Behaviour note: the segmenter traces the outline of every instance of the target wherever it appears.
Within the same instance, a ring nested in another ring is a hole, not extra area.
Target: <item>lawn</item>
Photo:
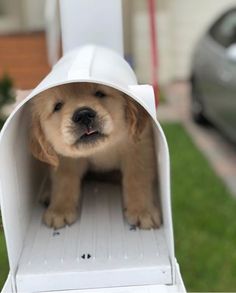
[[[4,123],[4,122],[1,118],[0,121],[0,131],[2,127]]]
[[[3,234],[2,228],[0,226],[0,291],[6,279],[8,272],[8,263],[6,251],[4,235]]]
[[[189,137],[180,125],[168,124],[163,126],[166,134],[170,149],[172,169],[172,197],[176,251],[176,255],[179,262],[185,284],[188,291],[202,291],[206,292],[215,291],[236,291],[236,200],[232,198],[229,192],[224,185],[215,174],[204,157],[194,145]]]
[[[176,248],[176,254],[181,270],[184,281],[188,291],[236,291],[236,223],[235,219],[236,213],[236,202],[213,171],[206,160],[194,145],[189,137],[181,126],[177,124],[165,124],[163,128],[166,134],[170,148],[172,169],[172,186],[173,208],[174,224]],[[8,268],[2,230],[0,230],[0,288],[2,287]]]
[[[0,220],[0,291],[6,279],[8,272],[8,263],[6,251],[5,241],[3,231],[1,217]],[[1,129],[4,123],[0,118],[0,129]]]

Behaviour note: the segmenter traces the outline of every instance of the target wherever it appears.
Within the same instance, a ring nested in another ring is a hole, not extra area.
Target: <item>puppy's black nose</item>
[[[96,112],[90,108],[78,108],[74,113],[72,117],[72,121],[75,123],[80,123],[85,125],[88,126],[90,125],[96,116]]]

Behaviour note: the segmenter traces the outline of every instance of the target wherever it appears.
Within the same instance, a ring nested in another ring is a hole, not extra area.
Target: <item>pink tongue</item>
[[[89,135],[95,133],[97,131],[87,129],[86,134]]]

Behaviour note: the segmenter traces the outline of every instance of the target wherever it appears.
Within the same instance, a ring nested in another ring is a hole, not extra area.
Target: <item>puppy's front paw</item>
[[[144,229],[159,228],[161,224],[161,217],[159,209],[153,205],[149,208],[145,208],[129,207],[125,212],[126,217],[129,224],[138,226],[142,229]]]
[[[58,229],[63,227],[66,225],[70,225],[75,222],[77,217],[77,213],[76,209],[70,209],[58,211],[54,209],[50,208],[48,208],[45,212],[43,216],[43,220],[46,225],[55,229]]]

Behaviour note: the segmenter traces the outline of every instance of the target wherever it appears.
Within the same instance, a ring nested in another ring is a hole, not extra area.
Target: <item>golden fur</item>
[[[75,83],[60,86],[47,90],[35,97],[31,102],[32,124],[30,138],[30,147],[33,155],[38,159],[49,164],[51,168],[51,186],[50,203],[43,216],[44,223],[49,227],[58,228],[72,224],[77,218],[81,184],[83,177],[88,170],[101,171],[120,170],[122,174],[123,196],[126,217],[129,223],[145,229],[160,227],[160,212],[154,203],[153,192],[153,184],[156,177],[155,156],[151,126],[146,113],[140,106],[133,102],[121,92],[106,86],[89,83]],[[75,125],[71,118],[77,109],[81,109],[84,107],[92,109],[96,112],[96,120],[93,125],[94,130],[86,130],[80,125]],[[91,134],[98,134],[98,138],[93,139]],[[82,142],[84,138],[89,138],[86,143]]]

